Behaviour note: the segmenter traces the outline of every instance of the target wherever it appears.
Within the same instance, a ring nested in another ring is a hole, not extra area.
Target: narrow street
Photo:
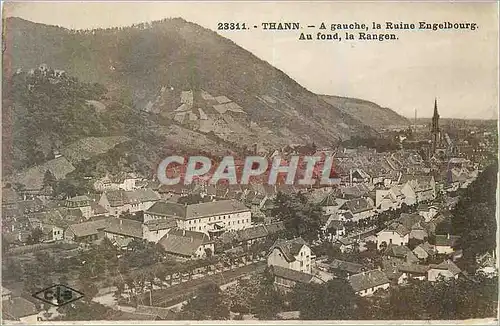
[[[171,306],[186,300],[194,295],[197,289],[209,283],[214,283],[220,286],[231,282],[245,275],[252,273],[261,273],[265,270],[266,262],[260,262],[211,275],[208,275],[200,278],[194,279],[178,284],[173,285],[166,289],[158,290],[154,290],[152,294],[152,302],[154,306],[167,307]],[[149,305],[149,292],[146,292],[143,296],[143,305]]]

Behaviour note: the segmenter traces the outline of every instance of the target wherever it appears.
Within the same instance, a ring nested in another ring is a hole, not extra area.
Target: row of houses
[[[433,282],[443,279],[458,278],[462,272],[451,259],[445,259],[442,263],[424,265],[419,263],[419,259],[406,246],[390,246],[386,251],[383,267],[371,270],[360,264],[339,260],[335,260],[328,265],[328,270],[333,276],[347,279],[357,295],[368,296],[373,294],[380,289],[387,289],[392,285],[400,285],[405,283],[410,279],[426,280]],[[271,248],[266,262],[271,269],[276,286],[285,290],[289,290],[298,283],[321,283],[325,281],[313,271],[316,257],[306,242],[300,238],[288,240],[278,239]]]
[[[401,185],[394,185],[387,189],[371,189],[366,185],[357,185],[354,187],[341,187],[335,192],[326,193],[318,203],[322,207],[325,217],[324,231],[332,228],[340,231],[336,236],[342,236],[342,228],[337,227],[342,225],[349,221],[356,222],[375,217],[384,211],[400,209],[404,203],[409,206],[419,203],[423,205],[426,202],[436,199],[436,192],[435,183],[433,177],[415,176],[407,176],[399,180],[407,180]],[[354,189],[355,191],[348,191],[353,194],[349,199],[343,198],[345,193],[344,189]]]
[[[69,225],[59,233],[59,228],[56,240],[65,239],[69,241],[82,242],[88,242],[99,241],[105,237],[111,240],[117,245],[124,248],[134,239],[138,239],[161,244],[169,253],[185,257],[203,257],[206,253],[205,249],[209,249],[214,252],[214,239],[226,232],[250,232],[252,224],[251,210],[236,200],[223,200],[196,204],[184,204],[162,201],[157,202],[144,211],[144,221],[107,216]]]
[[[458,278],[462,271],[450,260],[446,260],[439,264],[422,265],[414,264],[404,264],[397,267],[399,274],[395,282],[388,276],[386,272],[380,269],[365,271],[352,275],[347,278],[355,293],[361,296],[370,296],[380,290],[385,290],[395,283],[399,285],[406,283],[409,279],[422,280],[426,280],[433,282],[443,279],[458,279]]]
[[[428,210],[424,210],[417,214],[413,214],[401,213],[399,218],[391,223],[385,228],[376,234],[376,238],[377,248],[386,247],[390,245],[399,245],[404,246],[408,245],[411,239],[421,242],[425,241],[431,237],[435,236],[435,250],[440,254],[447,254],[453,252],[452,248],[458,237],[448,234],[450,233],[436,235],[436,230],[439,224],[451,221],[451,215],[449,211],[444,211],[434,214],[428,214]]]

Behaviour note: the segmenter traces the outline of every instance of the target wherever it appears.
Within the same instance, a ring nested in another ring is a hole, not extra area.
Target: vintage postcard
[[[284,1],[156,2],[6,2],[2,6],[2,196],[1,321],[6,324],[101,323],[134,324],[239,323],[415,323],[498,324],[498,202],[499,8],[498,2],[288,2]]]

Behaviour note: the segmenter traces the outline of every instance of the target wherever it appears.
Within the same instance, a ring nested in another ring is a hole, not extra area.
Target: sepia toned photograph
[[[57,2],[2,1],[2,92],[1,323],[6,324],[112,324],[269,323],[413,323],[498,325],[498,226],[499,6],[498,2],[365,2],[315,1]]]

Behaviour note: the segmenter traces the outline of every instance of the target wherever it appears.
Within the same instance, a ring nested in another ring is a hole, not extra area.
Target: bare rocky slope
[[[340,109],[344,113],[349,115],[359,120],[360,122],[377,130],[381,130],[390,126],[406,126],[410,125],[410,121],[406,118],[400,115],[391,109],[382,107],[375,103],[368,101],[359,99],[327,95],[323,95],[322,97],[324,101]]]

